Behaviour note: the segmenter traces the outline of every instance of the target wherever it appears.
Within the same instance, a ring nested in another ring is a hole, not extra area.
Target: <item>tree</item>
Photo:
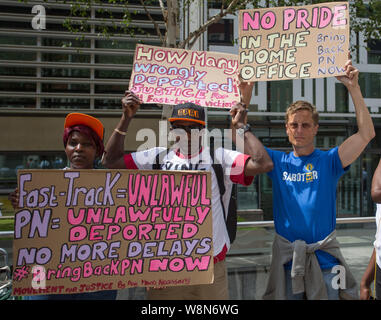
[[[153,24],[156,34],[159,38],[162,46],[191,49],[199,37],[207,30],[210,25],[219,21],[229,14],[237,14],[238,10],[247,8],[249,6],[255,8],[278,6],[289,6],[304,5],[328,2],[337,2],[341,0],[217,0],[207,0],[207,4],[213,4],[214,8],[219,8],[219,12],[212,16],[180,42],[177,36],[177,30],[181,13],[184,14],[186,7],[197,0],[95,0],[78,0],[74,1],[60,0],[48,0],[70,4],[70,15],[65,21],[64,25],[70,32],[81,33],[88,31],[95,26],[99,35],[106,37],[117,34],[127,34],[134,36],[138,33],[143,34],[147,32],[141,28],[133,26],[133,19],[137,12],[131,9],[131,5],[139,5],[143,8],[147,18]],[[363,32],[366,39],[379,39],[381,35],[381,0],[370,0],[365,3],[361,0],[350,1],[351,28],[354,33]],[[161,10],[161,19],[151,13],[152,8],[157,6],[158,2]],[[105,9],[104,3],[123,11],[116,16],[114,11]],[[160,21],[164,21],[164,31],[160,26]],[[92,16],[93,7],[98,17]],[[180,7],[184,8],[182,13]],[[28,0],[18,0],[26,2]]]
[[[358,33],[363,32],[366,40],[370,41],[373,39],[381,39],[381,0],[370,0],[367,4],[362,0],[356,0],[351,8],[351,16],[356,17],[351,22],[351,26],[352,32]]]
[[[95,8],[98,15],[102,17],[101,20],[96,22],[97,30],[99,34],[105,37],[117,34],[127,34],[134,36],[137,32],[143,34],[146,32],[141,28],[136,28],[132,26],[133,17],[137,14],[131,10],[131,0],[86,0],[66,1],[54,0],[57,2],[62,2],[70,4],[70,16],[65,20],[64,25],[68,30],[74,33],[79,33],[88,32],[94,23],[94,17],[92,17],[92,8]],[[191,34],[180,43],[177,38],[179,21],[180,4],[187,6],[196,0],[157,0],[141,0],[133,2],[140,4],[144,10],[148,20],[153,23],[156,34],[159,38],[162,46],[182,48],[191,48],[196,41],[207,28],[212,24],[217,22],[227,15],[235,13],[238,9],[245,8],[246,4],[260,2],[251,0],[241,0],[221,1],[220,12],[212,17]],[[159,3],[162,15],[161,19],[166,24],[164,33],[159,26],[159,21],[154,18],[150,10]],[[105,2],[115,8],[123,8],[123,14],[116,17],[114,11],[103,7]]]

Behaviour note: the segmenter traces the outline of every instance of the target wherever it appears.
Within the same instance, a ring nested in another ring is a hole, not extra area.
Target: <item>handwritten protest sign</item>
[[[20,170],[18,174],[20,198],[19,202],[20,210],[15,214],[13,295],[64,294],[119,289],[142,286],[169,286],[211,283],[213,276],[213,265],[210,173],[206,172],[171,171],[107,170]]]
[[[130,83],[130,90],[140,97],[143,103],[154,103],[174,105],[187,102],[192,102],[203,107],[230,108],[240,101],[239,91],[237,87],[238,69],[238,56],[229,54],[200,51],[194,51],[179,49],[158,47],[138,44],[136,47],[135,55]]]
[[[239,36],[240,40],[239,53],[239,71],[244,81],[264,81],[327,77],[343,75],[344,71],[343,67],[348,59],[349,35],[349,13],[348,2],[333,2],[297,7],[281,7],[262,9],[240,10],[239,15]]]

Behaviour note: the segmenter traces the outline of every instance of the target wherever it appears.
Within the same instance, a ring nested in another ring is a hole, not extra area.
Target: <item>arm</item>
[[[18,206],[19,204],[19,191],[17,187],[14,191],[9,194],[8,198],[11,202],[12,206],[15,210],[19,208]]]
[[[381,203],[381,158],[376,169],[374,172],[372,182],[372,189],[371,191],[372,199],[374,202]]]
[[[235,130],[233,130],[232,141],[238,146],[243,145],[245,149],[240,151],[250,156],[250,158],[246,163],[244,172],[245,176],[254,176],[258,174],[270,171],[273,169],[273,162],[260,141],[252,132],[248,131],[244,133],[243,142],[242,138],[235,134]],[[247,122],[247,111],[243,103],[240,103],[231,109],[232,120],[231,127],[237,129],[243,127]]]
[[[240,93],[240,97],[241,103],[245,106],[246,110],[250,104],[253,89],[254,85],[254,82],[245,82],[241,81],[241,78],[238,78],[239,84],[238,88],[239,88]],[[236,128],[234,127],[232,123],[231,122],[230,127],[232,131],[232,135],[235,136],[236,132]],[[247,113],[246,111],[245,118],[245,125],[247,122]]]
[[[372,200],[377,203],[381,203],[381,158],[372,178],[371,194]]]
[[[107,168],[111,169],[118,168],[125,168],[124,157],[124,143],[125,135],[120,133],[121,131],[126,133],[130,122],[136,113],[141,103],[139,99],[135,94],[130,91],[126,91],[125,96],[122,100],[122,104],[123,112],[120,120],[116,128],[119,132],[113,131],[109,139],[105,148],[105,153],[102,160],[102,164]]]
[[[374,279],[375,266],[376,254],[375,249],[373,249],[372,255],[366,270],[365,271],[360,284],[360,299],[365,300],[369,299],[370,293],[370,285]],[[374,202],[381,203],[381,158],[374,173],[372,181],[371,192],[372,199]]]
[[[372,255],[366,270],[365,271],[360,284],[360,299],[363,300],[368,300],[370,296],[370,286],[374,279],[375,266],[375,262],[376,256],[375,249],[373,249]]]
[[[336,78],[346,86],[350,94],[355,107],[358,130],[358,132],[346,139],[340,146],[338,150],[339,156],[343,167],[345,168],[357,159],[371,140],[375,137],[375,132],[372,120],[362,95],[358,81],[359,71],[352,64],[351,59],[345,64],[346,75],[338,77]]]
[[[239,87],[241,98],[241,102],[247,106],[249,106],[251,101],[252,93],[254,85],[254,82],[246,82],[240,81],[239,83]]]

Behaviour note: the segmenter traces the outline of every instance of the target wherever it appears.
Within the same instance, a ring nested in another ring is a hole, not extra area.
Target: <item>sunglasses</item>
[[[202,130],[203,128],[202,126],[198,125],[182,126],[184,125],[171,125],[171,128],[174,129],[182,129],[188,133],[191,133],[191,130]]]

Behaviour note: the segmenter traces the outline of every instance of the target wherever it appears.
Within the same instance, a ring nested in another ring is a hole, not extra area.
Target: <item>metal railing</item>
[[[355,217],[353,218],[337,218],[336,221],[337,224],[344,224],[363,223],[370,223],[375,222],[375,217]],[[238,222],[238,226],[245,227],[274,227],[274,221],[272,220],[270,221],[254,221],[242,222]]]
[[[365,223],[375,223],[375,217],[356,217],[352,218],[337,218],[336,220],[337,224],[344,224]],[[238,222],[238,227],[274,227],[274,221],[248,221],[246,222]],[[14,233],[14,231],[0,231],[0,239],[3,238],[13,237]]]

